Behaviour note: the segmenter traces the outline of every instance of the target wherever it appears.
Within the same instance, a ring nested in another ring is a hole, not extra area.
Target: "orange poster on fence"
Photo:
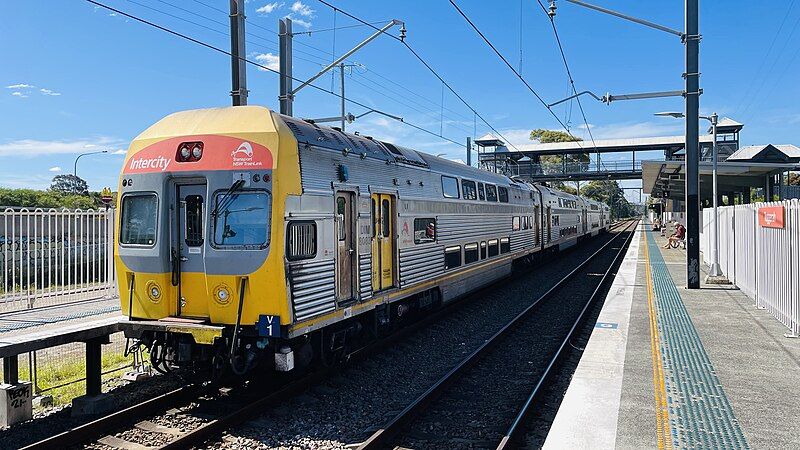
[[[785,210],[784,206],[771,206],[769,207],[760,207],[758,211],[759,224],[763,227],[783,229],[784,225]]]

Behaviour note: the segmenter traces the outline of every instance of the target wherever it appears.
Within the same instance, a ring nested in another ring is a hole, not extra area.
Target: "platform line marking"
[[[647,284],[647,291],[649,318],[651,351],[653,370],[653,380],[656,420],[657,424],[656,435],[659,449],[673,449],[665,384],[665,379],[659,334],[655,306],[655,300],[649,254],[648,242],[645,242],[644,248],[645,270],[645,276]],[[645,241],[649,241],[649,237],[645,235]]]

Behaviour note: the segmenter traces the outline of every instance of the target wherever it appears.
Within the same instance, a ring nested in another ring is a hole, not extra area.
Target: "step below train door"
[[[371,216],[373,228],[372,239],[372,277],[373,291],[384,290],[395,286],[395,272],[394,268],[395,252],[394,234],[395,200],[392,194],[373,194],[371,196]]]
[[[355,276],[357,272],[356,263],[356,242],[355,199],[354,192],[340,191],[336,195],[335,207],[336,245],[337,249],[336,256],[336,297],[339,304],[347,303],[355,297]]]
[[[176,189],[177,206],[175,225],[175,241],[172,248],[173,270],[173,283],[177,282],[178,294],[177,316],[197,317],[206,315],[207,311],[205,303],[203,278],[205,270],[204,259],[204,216],[207,204],[206,199],[207,191],[206,184],[177,184]]]

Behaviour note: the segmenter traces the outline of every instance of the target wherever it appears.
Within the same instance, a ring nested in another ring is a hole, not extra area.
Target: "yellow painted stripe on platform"
[[[669,419],[663,362],[660,349],[660,344],[652,277],[649,254],[649,238],[645,235],[644,255],[645,261],[650,331],[651,351],[653,371],[653,380],[655,404],[655,411],[657,426],[657,441],[659,449],[672,449],[672,440]]]

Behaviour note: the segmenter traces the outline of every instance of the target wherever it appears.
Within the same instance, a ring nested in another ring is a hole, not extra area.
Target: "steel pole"
[[[247,100],[248,92],[246,84],[245,37],[245,18],[243,4],[243,0],[230,0],[230,21],[231,43],[232,88],[231,93],[233,106],[238,106],[247,105]]]
[[[341,130],[345,132],[346,116],[346,108],[345,85],[345,64],[340,62],[340,79],[341,101]]]
[[[717,135],[717,131],[718,115],[714,112],[711,116],[712,132],[712,169],[713,203],[712,234],[713,243],[711,253],[712,264],[709,270],[709,277],[717,277],[722,275],[719,263],[719,242],[718,219],[718,195],[717,168],[718,158]]]
[[[280,113],[289,116],[293,116],[292,71],[292,22],[290,18],[279,19],[279,50],[280,90],[279,98],[280,106]]]
[[[685,127],[686,169],[685,192],[686,226],[687,260],[687,289],[700,289],[699,238],[699,122],[699,39],[698,0],[685,0],[685,35],[683,36],[685,44]]]

